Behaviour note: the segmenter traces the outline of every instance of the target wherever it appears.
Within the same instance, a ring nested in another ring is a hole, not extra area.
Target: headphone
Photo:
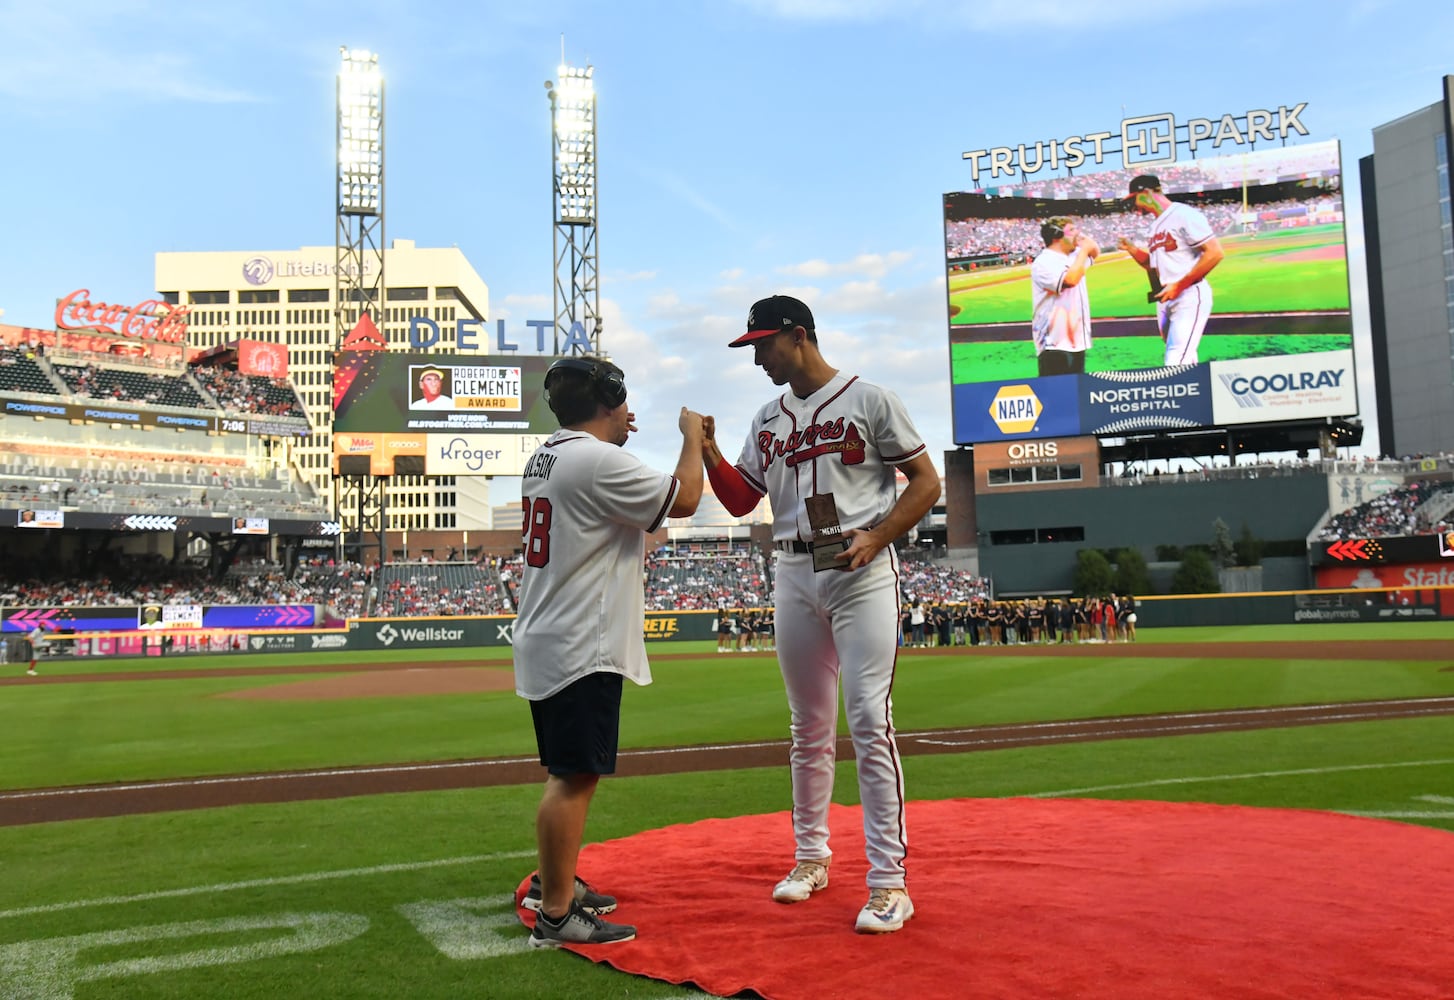
[[[627,400],[627,392],[624,382],[624,374],[603,362],[583,357],[563,357],[556,360],[547,371],[544,382],[548,397],[551,377],[559,371],[575,371],[586,375],[594,397],[609,409],[616,409]]]
[[[1064,235],[1064,227],[1054,220],[1049,220],[1042,224],[1040,231],[1044,242],[1047,246],[1051,243],[1061,239]]]

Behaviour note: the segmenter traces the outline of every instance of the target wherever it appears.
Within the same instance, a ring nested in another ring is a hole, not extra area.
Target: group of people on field
[[[1043,597],[1004,601],[981,600],[959,604],[930,604],[917,601],[906,602],[901,613],[901,646],[925,648],[951,646],[1040,644],[1136,641],[1136,603],[1135,596],[1110,594],[1098,597],[1048,599]]]
[[[717,652],[752,652],[760,650],[769,651],[775,649],[775,632],[773,611],[763,609],[731,609],[719,607],[716,614]]]

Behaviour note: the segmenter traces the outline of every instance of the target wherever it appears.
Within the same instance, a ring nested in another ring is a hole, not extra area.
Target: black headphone
[[[594,397],[609,409],[616,409],[627,400],[627,392],[624,382],[624,373],[602,361],[581,357],[563,357],[556,360],[547,371],[544,382],[548,397],[551,378],[556,372],[566,370],[579,372],[587,375]]]
[[[1040,230],[1043,242],[1048,246],[1051,243],[1060,239],[1064,236],[1064,228],[1053,219],[1043,223]]]

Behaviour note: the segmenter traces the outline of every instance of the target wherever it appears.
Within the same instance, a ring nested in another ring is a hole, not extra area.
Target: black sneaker
[[[575,876],[574,899],[586,913],[597,915],[609,914],[617,908],[617,901],[615,897],[595,892],[583,879]],[[540,878],[538,872],[531,876],[530,883],[522,905],[527,909],[539,912],[542,902],[542,891]]]
[[[631,941],[636,937],[636,928],[632,926],[610,923],[587,911],[577,901],[559,922],[553,922],[542,913],[537,916],[536,923],[529,939],[529,945],[534,948],[558,948],[565,944],[604,944]]]

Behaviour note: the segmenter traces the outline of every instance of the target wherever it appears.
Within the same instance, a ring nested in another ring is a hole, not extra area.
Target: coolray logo
[[[391,646],[398,637],[400,633],[387,623],[376,631],[376,638],[386,647]]]
[[[243,263],[242,270],[244,278],[249,284],[256,286],[265,285],[273,280],[275,273],[274,263],[269,258],[262,256],[254,256]]]
[[[347,637],[343,635],[324,635],[320,636],[311,636],[311,644],[313,649],[338,649],[347,647]]]
[[[479,471],[484,468],[486,462],[499,461],[503,455],[503,449],[473,447],[462,437],[453,437],[448,444],[439,447],[438,456],[441,460],[462,461],[465,466],[472,471]]]
[[[1028,384],[1001,386],[992,400],[988,411],[1001,432],[1007,434],[1033,432],[1036,423],[1043,410],[1043,404]]]
[[[1218,378],[1242,408],[1259,408],[1264,406],[1264,396],[1340,388],[1348,369],[1339,368],[1316,371],[1301,371],[1247,376],[1239,372],[1219,373]]]

